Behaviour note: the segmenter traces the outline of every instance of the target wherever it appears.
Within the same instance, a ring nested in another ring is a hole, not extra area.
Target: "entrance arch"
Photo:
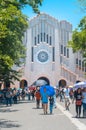
[[[22,89],[28,86],[28,85],[27,81],[23,79],[23,80],[20,81],[20,88],[22,88]]]
[[[36,80],[42,80],[46,81],[49,86],[50,84],[50,82],[48,78],[44,77],[40,77]]]
[[[65,87],[67,84],[65,80],[63,79],[62,78],[59,82],[59,87]]]

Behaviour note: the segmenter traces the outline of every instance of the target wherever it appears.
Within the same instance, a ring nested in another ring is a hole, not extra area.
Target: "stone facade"
[[[37,79],[42,78],[48,79],[52,85],[56,86],[57,85],[62,85],[71,84],[75,83],[78,78],[79,78],[76,72],[76,67],[75,63],[76,59],[76,55],[74,53],[73,55],[72,49],[67,47],[68,41],[71,40],[72,32],[72,25],[68,22],[64,20],[65,21],[59,21],[53,17],[52,17],[49,15],[44,13],[40,13],[42,14],[38,15],[30,20],[29,21],[29,26],[26,33],[25,34],[24,44],[25,44],[27,49],[26,54],[26,60],[24,68],[24,72],[23,76],[21,80],[23,79],[27,81],[28,86],[34,83]],[[64,82],[65,80],[65,83],[62,83],[62,81]]]

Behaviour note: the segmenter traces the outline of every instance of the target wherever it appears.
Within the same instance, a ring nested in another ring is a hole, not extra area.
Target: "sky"
[[[42,6],[39,7],[41,13],[42,12],[43,12],[52,16],[53,17],[54,17],[60,21],[63,20],[65,20],[71,23],[73,27],[73,31],[76,27],[77,28],[78,25],[80,21],[86,14],[81,11],[78,2],[77,4],[77,0],[43,0]],[[25,14],[30,18],[34,17],[35,16],[37,15],[35,14],[30,6],[27,6],[29,7],[25,7],[23,10],[24,15]]]

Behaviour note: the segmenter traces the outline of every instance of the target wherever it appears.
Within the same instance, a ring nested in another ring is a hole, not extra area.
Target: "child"
[[[49,102],[50,110],[50,114],[52,114],[54,102],[54,98],[51,96],[50,95]]]
[[[36,105],[38,109],[40,107],[40,103],[41,97],[40,90],[37,90],[35,93],[36,101]]]

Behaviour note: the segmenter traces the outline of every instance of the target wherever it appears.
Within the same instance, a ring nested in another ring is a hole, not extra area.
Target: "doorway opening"
[[[67,84],[65,80],[63,79],[62,78],[59,82],[59,87],[60,87],[64,88]]]
[[[28,86],[28,85],[27,81],[23,79],[23,80],[20,81],[20,88],[24,89],[24,88]]]

